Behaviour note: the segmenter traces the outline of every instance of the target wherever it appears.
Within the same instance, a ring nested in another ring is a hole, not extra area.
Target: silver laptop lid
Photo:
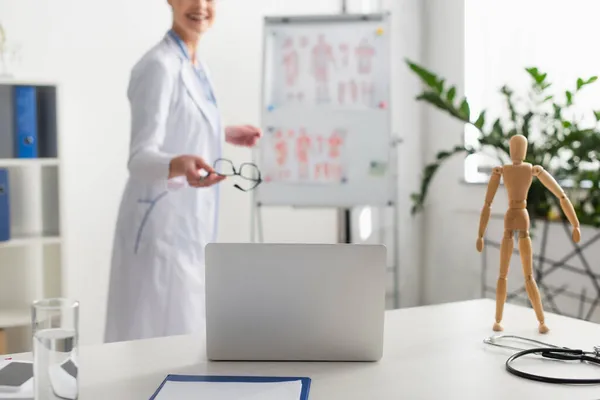
[[[341,361],[376,361],[382,357],[385,302],[386,248],[382,245],[310,244],[209,244],[206,249],[206,313],[208,358],[212,360]]]

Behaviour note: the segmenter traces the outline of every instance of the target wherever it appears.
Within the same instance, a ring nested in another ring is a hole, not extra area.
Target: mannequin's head
[[[523,162],[526,156],[527,152],[528,143],[526,138],[522,135],[516,135],[510,138],[509,144],[510,152],[510,157],[513,163],[519,163]]]

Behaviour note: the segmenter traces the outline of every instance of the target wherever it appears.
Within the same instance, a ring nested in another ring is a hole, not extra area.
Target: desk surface
[[[473,399],[504,400],[509,398],[520,399],[568,400],[579,399],[600,400],[600,386],[570,387],[527,381],[508,374],[504,368],[504,362],[512,351],[483,344],[482,340],[495,333],[491,330],[495,308],[494,302],[489,300],[471,301],[391,311],[386,316],[384,359],[377,363],[254,363],[207,362],[203,337],[184,336],[84,347],[80,351],[81,399],[89,400],[96,399],[148,399],[168,373],[235,375],[276,375],[307,376],[313,378],[309,400],[395,399]],[[505,309],[505,333],[519,335],[573,348],[591,349],[600,343],[600,325],[550,314],[546,315],[550,332],[547,336],[538,334],[534,312],[530,309],[508,305]],[[523,361],[522,367],[528,364],[537,367],[527,371],[538,372],[541,364],[545,372],[554,371],[560,376],[570,375],[600,376],[600,368],[578,364],[565,369],[563,362],[540,360]],[[21,354],[14,358],[30,358],[30,354]]]

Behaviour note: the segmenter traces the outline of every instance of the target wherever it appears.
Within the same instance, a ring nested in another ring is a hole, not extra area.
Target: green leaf
[[[506,99],[507,106],[510,112],[510,118],[512,122],[516,125],[517,123],[517,113],[516,108],[512,100],[512,96],[513,92],[508,87],[504,86],[501,90],[501,91],[504,95]]]
[[[566,95],[567,103],[568,106],[572,105],[572,100],[573,96],[571,92],[570,91],[566,91]]]
[[[531,119],[533,118],[534,114],[533,112],[529,112],[523,117],[522,134],[527,138],[529,138],[530,130]]]
[[[444,84],[445,80],[443,78],[436,83],[436,89],[439,94],[442,94],[444,91]]]
[[[528,67],[530,68],[526,68],[526,70],[530,75],[533,79],[537,81],[537,77],[539,76],[539,72],[537,68],[535,67]]]
[[[564,128],[568,128],[572,127],[572,123],[568,121],[563,121],[562,124]]]
[[[465,122],[470,122],[464,119],[462,115],[453,107],[445,102],[439,94],[434,92],[424,92],[416,98],[417,100],[424,101],[436,107]]]
[[[481,112],[478,118],[474,124],[479,130],[483,130],[482,129],[485,123],[485,116],[486,112],[485,110]]]
[[[443,99],[438,93],[432,92],[425,92],[417,97],[417,100],[425,101],[444,111],[448,113],[452,116],[466,123],[470,122],[468,118],[464,115],[452,105],[447,103]]]
[[[600,121],[600,111],[594,111],[594,114],[597,121]]]
[[[494,122],[493,127],[493,132],[501,136],[504,136],[503,127],[502,127],[500,119],[498,119]]]
[[[447,98],[446,96],[448,102],[451,103],[454,101],[456,93],[456,89],[453,85],[448,91],[447,96]]]
[[[470,121],[470,107],[466,99],[463,99],[460,106],[460,112],[464,119],[468,121],[469,119]]]
[[[554,111],[554,116],[553,114],[554,119],[560,120],[562,117],[562,107],[561,107],[557,104],[554,103],[553,105]]]
[[[437,91],[438,86],[438,82],[437,75],[423,67],[415,63],[414,63],[407,59],[406,61],[410,69],[415,72],[424,83],[432,89],[436,89]]]
[[[548,101],[553,99],[553,95],[550,95],[545,98],[543,98],[545,99],[541,102],[544,103]]]
[[[549,86],[549,84],[544,82],[547,77],[547,73],[542,73],[535,67],[528,67],[530,68],[526,68],[526,70],[533,79],[535,83],[538,87],[542,87],[543,89]]]
[[[439,152],[436,157],[436,161],[427,165],[424,170],[421,184],[420,193],[415,193],[411,194],[411,198],[413,201],[413,205],[411,211],[413,215],[422,210],[425,202],[429,187],[436,173],[444,161],[445,161],[454,155],[462,152],[466,152],[469,154],[475,153],[473,149],[465,146],[455,146],[453,149],[446,151]]]
[[[588,79],[584,81],[582,78],[578,78],[577,81],[577,90],[580,90],[583,86],[588,85],[596,81],[598,78],[597,76],[593,76]]]

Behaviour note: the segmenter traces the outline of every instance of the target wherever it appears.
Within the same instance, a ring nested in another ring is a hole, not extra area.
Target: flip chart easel
[[[266,17],[264,21],[264,44],[263,49],[261,123],[264,135],[258,148],[254,153],[254,161],[259,166],[264,182],[253,193],[254,211],[251,240],[255,241],[255,224],[262,242],[261,207],[272,206],[335,208],[343,214],[343,241],[350,242],[349,215],[353,206],[394,207],[394,237],[398,235],[397,200],[397,140],[393,137],[391,125],[391,22],[389,13],[363,15],[341,14],[330,15]],[[397,255],[393,272],[398,273]],[[394,238],[394,247],[398,248],[398,239]]]

